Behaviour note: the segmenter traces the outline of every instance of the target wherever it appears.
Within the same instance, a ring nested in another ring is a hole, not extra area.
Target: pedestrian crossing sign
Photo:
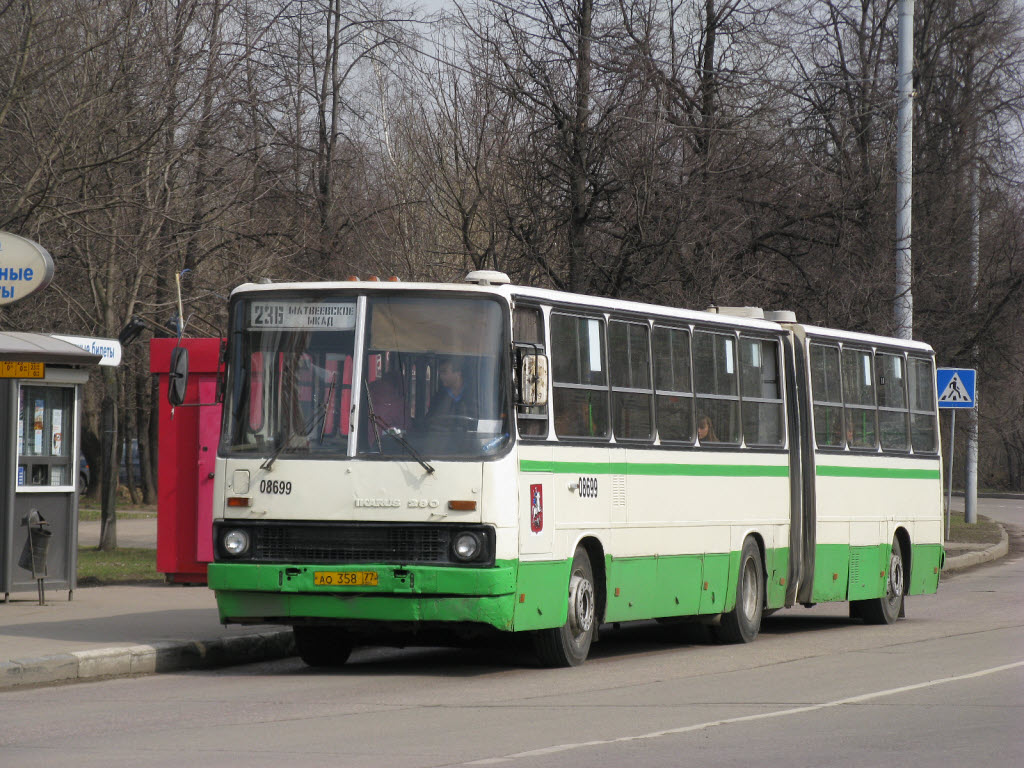
[[[976,404],[975,400],[976,392],[976,373],[975,369],[937,368],[936,373],[936,389],[938,393],[938,408],[974,408]]]

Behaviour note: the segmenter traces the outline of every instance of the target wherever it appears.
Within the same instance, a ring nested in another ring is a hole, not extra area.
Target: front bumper
[[[507,632],[512,629],[515,603],[516,571],[514,564],[500,562],[493,568],[475,568],[384,565],[380,564],[344,565],[213,563],[208,566],[208,584],[215,591],[221,621],[225,623],[278,623],[291,624],[309,620],[413,622],[467,622],[485,624]],[[313,581],[315,571],[376,571],[379,580],[376,586],[316,586]]]

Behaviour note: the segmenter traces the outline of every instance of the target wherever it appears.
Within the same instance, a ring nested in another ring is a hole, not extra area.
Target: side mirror
[[[217,373],[215,402],[221,404],[225,401],[226,379],[227,346],[226,340],[222,339],[220,344]]]
[[[521,379],[521,404],[527,406],[546,406],[548,399],[548,357],[538,354],[524,354],[522,358]]]
[[[185,400],[188,377],[188,350],[183,347],[177,347],[172,350],[168,384],[168,400],[172,406],[181,406]]]

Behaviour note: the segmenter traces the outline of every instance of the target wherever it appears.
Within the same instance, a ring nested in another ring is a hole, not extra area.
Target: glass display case
[[[23,384],[19,387],[18,402],[18,454],[16,483],[19,490],[45,487],[50,490],[71,488],[75,486],[76,474],[74,455],[75,417],[75,388],[71,386],[60,386],[36,384]]]

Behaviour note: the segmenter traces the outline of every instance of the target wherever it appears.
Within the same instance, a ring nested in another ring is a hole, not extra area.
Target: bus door
[[[877,533],[877,520],[870,520],[872,504],[851,489],[850,475],[862,460],[855,452],[863,445],[874,445],[874,418],[866,402],[854,409],[845,409],[845,402],[873,401],[870,351],[843,349],[835,341],[813,339],[807,344],[813,419],[814,459],[814,502],[815,528],[812,593],[806,602],[845,601],[849,582],[849,554],[851,541]]]
[[[812,407],[810,389],[807,373],[807,357],[802,329],[796,328],[784,345],[785,364],[787,373],[787,396],[789,431],[790,457],[791,519],[789,542],[790,562],[785,594],[785,606],[790,607],[798,603],[811,602],[812,578],[814,563],[815,529],[815,451],[809,416]]]

